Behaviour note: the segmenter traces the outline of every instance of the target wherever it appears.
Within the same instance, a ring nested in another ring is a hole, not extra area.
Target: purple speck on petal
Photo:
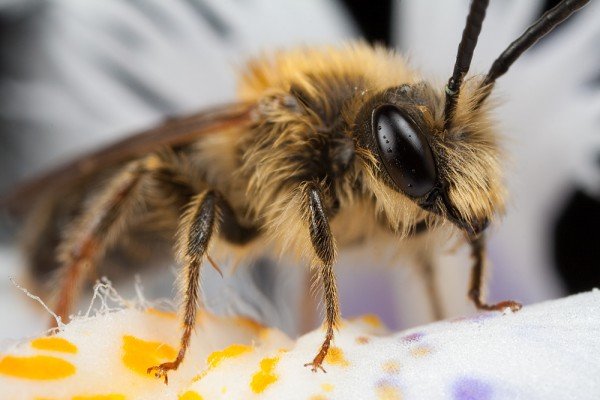
[[[425,335],[425,333],[421,332],[416,332],[402,337],[401,340],[405,342],[410,342],[408,343],[416,342],[420,341]]]
[[[455,400],[488,400],[491,398],[493,390],[490,384],[475,378],[469,377],[462,377],[455,381],[452,388],[453,398]]]
[[[385,386],[392,387],[398,387],[400,386],[400,382],[398,378],[394,377],[386,377],[379,379],[376,383],[376,387],[387,387]]]

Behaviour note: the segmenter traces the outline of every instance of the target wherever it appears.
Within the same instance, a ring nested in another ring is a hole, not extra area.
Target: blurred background
[[[174,0],[167,2],[159,0],[0,0],[0,194],[7,194],[17,183],[133,132],[150,127],[169,116],[191,113],[235,98],[237,72],[247,58],[270,50],[300,45],[337,44],[360,38],[399,49],[428,79],[443,85],[450,74],[469,5],[467,0],[437,1],[407,0],[368,2],[357,0]],[[506,217],[491,229],[489,296],[491,300],[516,299],[527,304],[600,287],[600,6],[596,0],[526,53],[498,83],[494,94],[500,99],[496,114],[509,156],[506,179],[511,195]],[[355,249],[342,253],[337,268],[344,317],[377,312],[391,328],[402,328],[429,321],[429,309],[419,274],[400,260],[390,268],[373,265],[366,250]],[[206,305],[220,312],[239,312],[276,325],[292,333],[298,331],[298,304],[309,303],[304,284],[304,266],[283,268],[266,258],[222,277],[207,267],[204,273]],[[23,283],[24,266],[16,243],[20,224],[4,212],[0,229],[0,340],[36,334],[45,328],[48,316],[9,281],[10,276]],[[495,58],[555,1],[492,0],[470,72],[485,73]],[[470,264],[466,248],[438,259],[438,286],[447,317],[474,312],[465,295]],[[174,297],[175,264],[139,276],[147,298]],[[120,292],[133,293],[132,279],[120,282]]]

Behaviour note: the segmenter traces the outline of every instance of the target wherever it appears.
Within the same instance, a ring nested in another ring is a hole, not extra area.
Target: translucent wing
[[[105,169],[113,167],[123,162],[165,147],[176,148],[184,146],[201,136],[236,127],[243,127],[251,123],[253,112],[256,108],[254,104],[240,103],[235,103],[206,110],[193,115],[169,119],[157,127],[137,133],[111,145],[81,157],[19,186],[6,196],[0,197],[0,209],[8,209],[13,214],[19,215],[27,211],[47,189],[72,185],[76,182],[83,181]]]

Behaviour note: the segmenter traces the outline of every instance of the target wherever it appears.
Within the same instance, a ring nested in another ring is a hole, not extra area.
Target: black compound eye
[[[403,115],[399,109],[391,105],[385,105],[376,110],[373,117],[374,134],[378,145],[381,158],[388,174],[398,187],[406,194],[413,197],[419,197],[423,196],[433,189],[436,183],[436,169],[432,152],[426,140],[410,120]]]

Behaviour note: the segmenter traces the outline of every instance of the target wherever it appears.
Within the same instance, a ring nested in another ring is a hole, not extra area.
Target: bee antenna
[[[480,87],[489,87],[483,96],[479,101],[479,105],[488,97],[497,78],[506,73],[510,67],[524,52],[571,15],[589,2],[591,0],[563,0],[545,13],[535,22],[517,39],[510,44],[499,57],[495,60]]]
[[[485,15],[489,0],[472,0],[465,26],[459,46],[453,72],[445,88],[446,96],[445,108],[444,112],[445,118],[445,129],[449,128],[455,112],[457,100],[459,96],[461,85],[464,77],[469,69]]]

